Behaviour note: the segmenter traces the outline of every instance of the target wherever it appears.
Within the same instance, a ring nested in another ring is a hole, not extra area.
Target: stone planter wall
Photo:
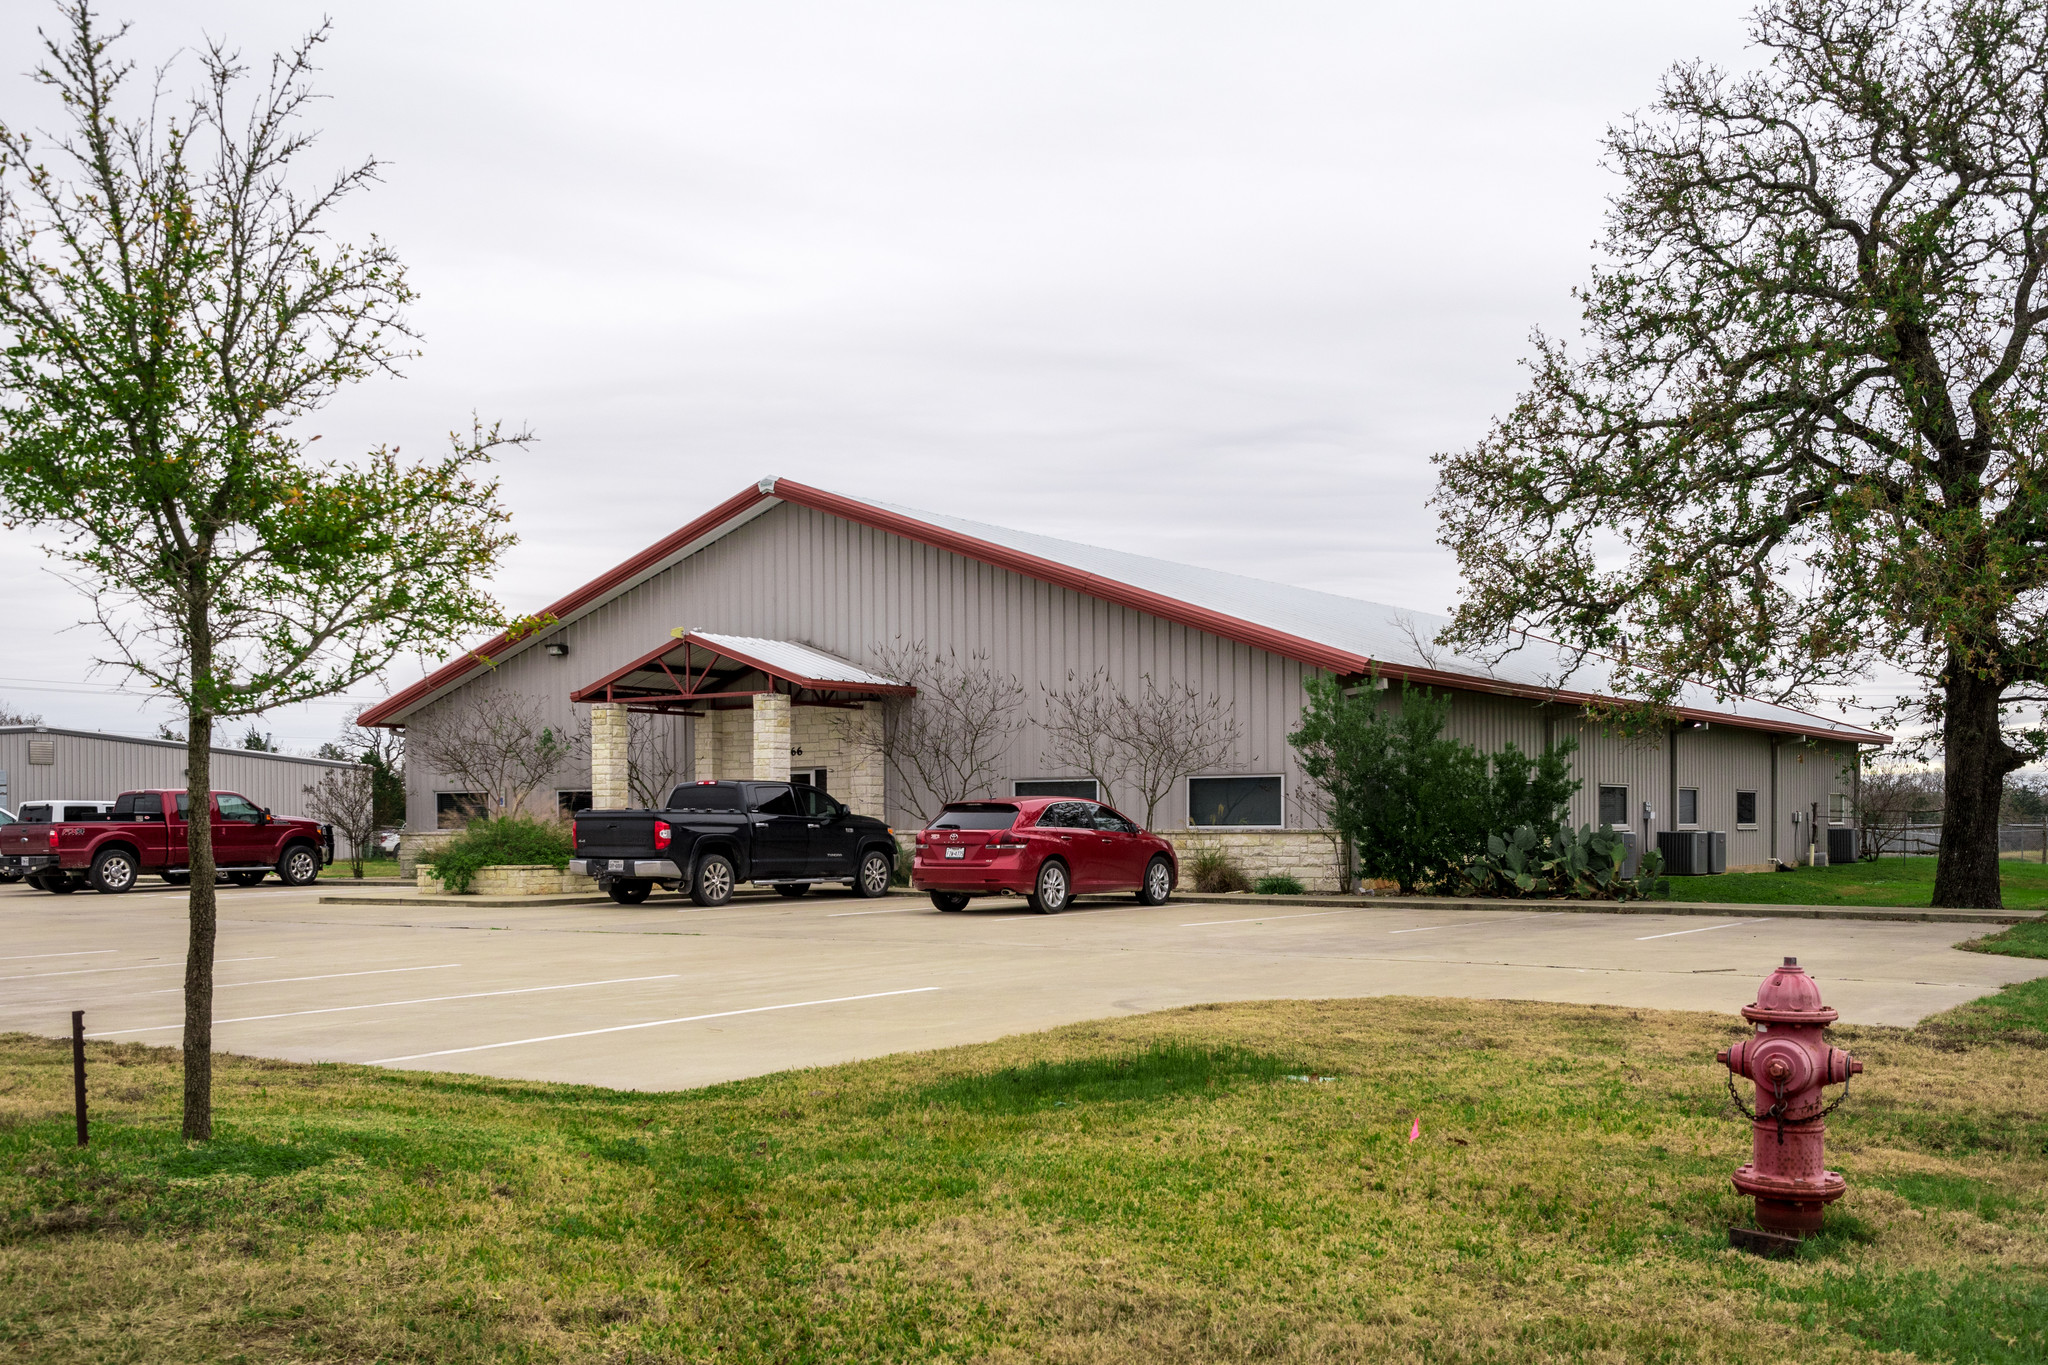
[[[494,896],[554,895],[594,889],[590,878],[576,877],[547,865],[504,865],[486,867],[476,871],[467,894]],[[421,866],[416,869],[416,886],[424,894],[451,894],[430,867]]]
[[[438,829],[434,830],[405,831],[401,833],[399,852],[399,876],[411,880],[419,869],[419,857],[424,852],[439,849],[462,833],[460,829]]]
[[[1341,890],[1337,846],[1327,833],[1313,830],[1183,830],[1158,832],[1174,845],[1181,870],[1181,887],[1193,890],[1192,864],[1198,848],[1221,847],[1252,883],[1268,875],[1293,875],[1308,892],[1329,893]]]

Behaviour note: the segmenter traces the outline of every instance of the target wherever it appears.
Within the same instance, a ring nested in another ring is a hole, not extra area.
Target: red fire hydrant
[[[1824,1041],[1821,1030],[1838,1018],[1837,1010],[1823,1006],[1817,983],[1789,956],[1763,983],[1754,1002],[1740,1012],[1757,1026],[1754,1037],[1719,1053],[1716,1059],[1728,1067],[1730,1096],[1753,1120],[1753,1159],[1732,1174],[1736,1191],[1754,1197],[1758,1227],[1780,1238],[1800,1238],[1821,1230],[1825,1205],[1842,1196],[1846,1187],[1842,1174],[1824,1169],[1824,1118],[1846,1097],[1848,1077],[1863,1071],[1862,1063]],[[1754,1081],[1754,1108],[1743,1104],[1733,1083],[1737,1074]],[[1823,1104],[1823,1086],[1839,1083],[1846,1087],[1832,1104]],[[1739,1232],[1731,1231],[1738,1244],[1747,1244]]]

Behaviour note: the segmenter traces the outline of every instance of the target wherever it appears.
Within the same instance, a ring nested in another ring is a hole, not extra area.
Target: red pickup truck
[[[187,841],[188,797],[185,791],[137,791],[120,794],[109,814],[94,820],[11,824],[0,828],[0,857],[18,858],[27,885],[65,895],[87,885],[104,894],[131,891],[143,873],[155,873],[174,885],[189,883]],[[332,827],[299,819],[280,819],[237,793],[221,792],[212,796],[212,835],[215,859],[220,872],[239,885],[253,886],[273,871],[288,885],[303,886],[314,882],[322,867],[333,860]]]

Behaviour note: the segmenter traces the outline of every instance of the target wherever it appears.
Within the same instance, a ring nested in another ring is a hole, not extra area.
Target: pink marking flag
[[[1410,1142],[1418,1140],[1420,1135],[1420,1123],[1419,1117],[1414,1120],[1409,1137]]]

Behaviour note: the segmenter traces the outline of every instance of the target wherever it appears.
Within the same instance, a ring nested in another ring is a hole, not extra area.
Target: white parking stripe
[[[1467,921],[1450,924],[1418,927],[1388,932],[1391,934],[1403,934],[1461,927],[1473,927],[1525,920],[1541,917],[1533,914],[1500,918],[1481,921]]]
[[[423,966],[389,969],[380,969],[289,978],[272,979],[250,982],[216,983],[215,990],[247,986],[290,983],[364,976],[459,968],[463,964],[439,964],[431,966]],[[145,993],[170,993],[184,989],[179,987]]]
[[[832,918],[887,914],[924,912],[935,910],[931,905],[915,906],[857,912],[835,912],[827,916]]]
[[[404,1061],[476,1052],[501,1048],[635,1030],[712,1019],[937,991],[939,987],[921,987],[802,1002],[747,1008],[523,1039],[375,1060],[366,1065],[387,1065]]]
[[[1640,937],[1635,940],[1639,942],[1676,936],[1691,934],[1747,924],[1765,922],[1765,919],[1747,919],[1698,928]]]
[[[682,974],[671,973],[652,976],[461,994],[446,996],[334,1007],[214,1020],[215,1026],[219,1025],[411,1005],[542,992],[669,979],[674,979]],[[89,1037],[103,1037],[153,1031],[163,1031],[182,1028],[183,1022],[163,1025],[111,1030],[85,1035]]]
[[[1296,918],[1319,917],[1338,914],[1355,913],[1351,908],[1327,911],[1288,915],[1263,916],[1239,919],[1185,923],[1178,927],[1203,927],[1217,925],[1266,922],[1270,920],[1283,920]]]
[[[86,950],[80,951],[10,956],[12,957],[0,957],[0,961],[21,960],[88,955],[102,955],[114,953],[120,950]]]
[[[184,960],[173,962],[118,968],[94,969],[82,969],[53,973],[43,973],[5,977],[0,977],[0,981],[18,981],[50,979],[82,974],[99,974],[145,970],[184,969]],[[256,957],[217,960],[215,965],[262,960],[275,960],[274,954]]]

